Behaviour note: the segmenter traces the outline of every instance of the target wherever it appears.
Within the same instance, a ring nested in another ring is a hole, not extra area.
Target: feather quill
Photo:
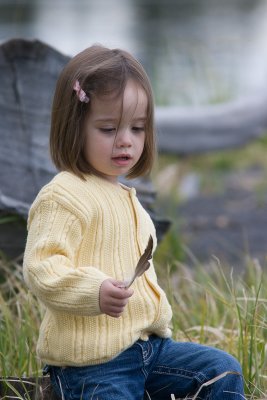
[[[144,252],[141,256],[138,262],[133,276],[129,281],[125,282],[125,288],[129,288],[137,277],[140,277],[150,266],[150,261],[152,257],[153,243],[153,239],[151,235],[150,235],[147,246],[146,247]]]

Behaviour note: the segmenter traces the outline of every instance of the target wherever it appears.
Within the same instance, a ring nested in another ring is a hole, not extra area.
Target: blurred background
[[[157,107],[176,107],[187,111],[187,117],[190,121],[189,111],[202,107],[211,108],[252,96],[261,96],[267,94],[267,0],[21,0],[0,0],[0,42],[3,43],[13,38],[38,39],[68,56],[72,56],[94,43],[123,48],[134,54],[142,63],[151,79]],[[159,214],[172,220],[172,227],[158,254],[159,260],[162,264],[174,258],[190,263],[196,259],[206,263],[213,254],[230,263],[241,264],[248,255],[259,257],[265,264],[266,258],[265,228],[267,223],[267,140],[263,131],[261,139],[237,149],[193,155],[189,152],[183,157],[173,154],[160,154],[158,165],[152,178],[157,192],[157,205]],[[241,110],[239,122],[246,113]],[[201,137],[198,142],[205,140]]]
[[[111,47],[119,47],[129,50],[142,62],[152,80],[158,105],[196,105],[223,102],[236,97],[246,95],[267,85],[267,48],[266,44],[267,30],[267,0],[99,0],[0,0],[0,42],[16,37],[41,40],[67,55],[71,56],[92,44],[99,43]]]

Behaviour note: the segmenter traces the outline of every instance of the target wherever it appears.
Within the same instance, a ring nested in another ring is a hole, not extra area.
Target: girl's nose
[[[117,147],[122,148],[127,148],[131,147],[132,144],[131,139],[131,135],[129,131],[127,130],[125,130],[125,131],[117,133],[116,143]]]

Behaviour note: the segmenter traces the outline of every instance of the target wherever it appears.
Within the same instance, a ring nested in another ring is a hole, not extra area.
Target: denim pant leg
[[[71,400],[142,400],[144,396],[145,381],[145,377],[142,370],[143,362],[140,347],[135,344],[112,360],[102,364],[92,366],[78,367],[64,367],[66,368],[51,366],[49,367],[51,380],[53,386],[60,399]]]
[[[79,367],[50,367],[50,374],[52,383],[58,395],[66,400],[142,400],[144,397],[152,400],[169,400],[173,393],[176,398],[183,398],[194,395],[202,384],[227,371],[233,371],[241,374],[241,369],[238,361],[227,353],[213,348],[192,343],[179,343],[169,339],[162,339],[152,335],[148,341],[139,340],[131,347],[109,362],[93,366]],[[241,375],[228,375],[208,387],[201,390],[197,398],[204,400],[239,400],[244,399],[243,384]],[[147,398],[145,393],[149,394]]]
[[[235,372],[238,374],[229,374],[203,389],[199,393],[197,399],[208,400],[238,400],[245,399],[244,394],[242,373],[240,365],[236,359],[227,353],[212,347],[204,346],[193,343],[176,342],[171,339],[160,339],[152,336],[151,341],[154,348],[154,352],[157,351],[157,358],[152,365],[147,365],[146,371],[147,375],[146,386],[147,391],[152,400],[163,400],[171,398],[171,394],[175,394],[175,398],[184,398],[188,395],[192,397],[198,390],[202,384],[210,380],[227,371]]]

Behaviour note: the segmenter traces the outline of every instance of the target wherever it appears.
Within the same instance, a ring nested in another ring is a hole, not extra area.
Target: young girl
[[[76,400],[140,400],[144,398],[155,400],[171,399],[171,394],[180,399],[197,393],[202,384],[227,371],[235,372],[200,390],[197,399],[231,400],[244,398],[240,365],[233,357],[222,351],[192,343],[178,343],[172,340],[170,326],[172,311],[165,294],[158,284],[153,265],[127,289],[124,284],[133,274],[137,263],[151,235],[156,248],[156,234],[152,221],[137,199],[135,189],[119,184],[118,177],[122,175],[132,178],[148,174],[151,169],[155,153],[155,136],[153,122],[154,107],[150,82],[142,66],[128,53],[119,49],[113,50],[94,45],[74,57],[66,66],[59,77],[53,102],[50,144],[53,162],[60,171],[39,193],[30,210],[28,222],[28,236],[24,261],[24,278],[29,287],[45,306],[46,311],[40,329],[37,352],[49,371],[54,388],[60,398]]]

